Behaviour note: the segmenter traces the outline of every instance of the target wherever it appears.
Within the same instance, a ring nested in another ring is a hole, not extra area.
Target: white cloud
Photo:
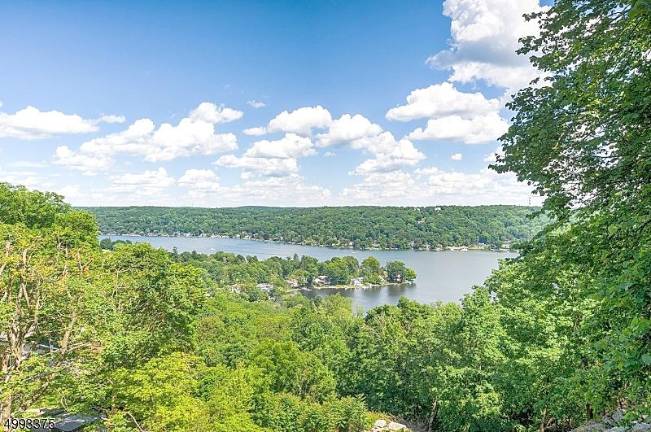
[[[301,176],[296,175],[281,177],[271,177],[247,179],[240,185],[221,189],[219,195],[220,205],[257,205],[280,206],[320,206],[331,200],[331,193],[328,189],[315,185],[306,184]]]
[[[254,136],[259,136],[264,135],[268,132],[267,131],[265,127],[255,127],[251,128],[248,128],[242,131],[245,135]]]
[[[498,99],[489,99],[479,92],[473,93],[460,92],[450,83],[441,83],[426,88],[413,90],[407,98],[407,104],[390,109],[385,116],[391,120],[407,121],[423,118],[429,118],[426,128],[417,128],[408,135],[408,139],[419,140],[452,140],[470,144],[482,143],[495,140],[507,130],[509,124],[498,115],[502,102]]]
[[[9,170],[11,171],[0,170],[0,182],[5,182],[14,185],[21,185],[31,189],[40,189],[51,186],[51,184],[47,182],[47,180],[35,172],[27,170]]]
[[[382,128],[378,125],[371,122],[363,116],[358,114],[352,116],[349,114],[343,114],[340,118],[335,120],[331,123],[328,131],[317,136],[319,146],[324,147],[342,143],[350,142],[361,139],[378,135],[382,132]]]
[[[220,188],[218,175],[214,171],[207,169],[189,169],[179,178],[178,183],[181,186],[190,189],[191,192],[196,193],[217,192]]]
[[[424,88],[413,90],[407,97],[407,104],[390,109],[385,116],[388,120],[407,121],[423,118],[430,118],[454,115],[468,117],[495,112],[499,111],[501,103],[498,99],[488,99],[482,94],[478,92],[472,93],[461,92],[456,89],[453,84],[445,82]]]
[[[518,182],[514,174],[500,174],[488,169],[483,169],[478,172],[470,173],[455,171],[446,171],[433,167],[415,170],[414,174],[402,171],[388,173],[374,172],[364,176],[361,182],[345,188],[341,195],[341,202],[350,205],[475,205],[492,204],[514,204],[519,205],[540,204],[541,198],[530,194],[531,188],[525,184]]]
[[[145,159],[152,161],[171,160],[181,157],[195,154],[208,155],[237,149],[237,139],[233,133],[219,134],[215,133],[214,124],[205,121],[201,121],[185,118],[176,126],[166,123],[162,124],[147,141],[148,148],[144,153]]]
[[[454,171],[444,171],[434,167],[423,169],[416,172],[425,178],[427,185],[433,193],[451,202],[474,204],[495,204],[502,203],[526,205],[531,201],[539,202],[539,198],[530,194],[532,188],[524,183],[518,182],[514,173],[499,174],[489,169],[483,169],[476,173],[466,173]]]
[[[95,155],[82,152],[75,152],[66,146],[60,146],[56,148],[53,164],[65,166],[69,168],[81,171],[84,175],[94,175],[100,171],[103,171],[109,168],[112,164],[112,160],[108,155],[102,154]]]
[[[208,103],[202,103],[175,126],[165,122],[157,128],[152,120],[144,118],[135,121],[126,130],[90,140],[82,144],[77,152],[65,146],[59,147],[55,156],[55,163],[88,172],[93,172],[108,168],[116,154],[125,154],[141,156],[148,161],[166,161],[197,154],[208,155],[235,150],[237,146],[236,136],[231,133],[220,134],[215,132],[215,125],[236,120],[242,116],[242,112]]]
[[[331,151],[327,151],[322,155],[325,157],[332,157],[336,156],[336,153]]]
[[[425,159],[425,155],[413,146],[413,145],[408,139],[401,139],[398,143],[388,131],[380,135],[385,139],[377,139],[381,144],[379,145],[369,142],[366,148],[374,154],[374,158],[366,160],[353,171],[353,174],[362,175],[366,175],[371,173],[395,171],[403,167],[415,165]]]
[[[274,141],[264,140],[255,142],[245,153],[245,156],[253,158],[297,158],[311,155],[315,153],[311,140],[307,137],[303,137],[292,133],[288,133],[283,138]]]
[[[119,115],[102,115],[97,121],[109,124],[121,124],[125,122],[126,120],[127,119],[123,116]]]
[[[80,199],[83,198],[84,195],[79,185],[68,185],[57,189],[56,192],[64,197],[65,201],[71,203]]]
[[[311,138],[289,133],[277,140],[263,140],[255,142],[240,158],[234,155],[226,155],[219,158],[214,164],[225,167],[242,169],[242,179],[249,179],[260,177],[283,177],[297,174],[299,169],[297,159],[303,157],[315,154]]]
[[[287,176],[298,173],[298,167],[297,160],[292,158],[260,158],[244,156],[238,157],[231,155],[226,155],[219,158],[215,163],[217,165],[230,168],[239,168],[243,170],[242,177],[246,179],[256,177],[280,177]]]
[[[191,169],[184,172],[177,184],[188,191],[178,195],[162,189],[155,191],[150,188],[144,193],[140,194],[117,192],[115,186],[102,191],[100,195],[93,195],[90,201],[86,198],[80,201],[84,205],[91,205],[98,202],[104,205],[151,205],[174,206],[198,206],[202,207],[256,205],[281,206],[319,206],[331,199],[331,194],[329,190],[319,186],[307,184],[301,176],[295,174],[281,177],[255,177],[243,179],[240,184],[232,186],[224,186],[219,184],[217,174],[211,170],[197,169]],[[147,180],[157,176],[148,175]]]
[[[9,166],[13,168],[22,168],[35,169],[44,168],[48,166],[47,162],[43,161],[35,161],[20,160],[12,162],[11,162],[7,164]]]
[[[461,153],[453,153],[450,157],[451,160],[456,161],[461,161],[463,158],[463,154]]]
[[[482,80],[489,84],[510,89],[517,89],[526,85],[539,74],[529,63],[527,57],[515,54],[519,44],[518,39],[523,36],[537,34],[539,25],[534,21],[527,22],[521,15],[542,10],[538,0],[445,0],[443,13],[452,19],[451,28],[452,40],[450,49],[442,51],[428,58],[427,63],[436,68],[452,69],[452,74],[449,80],[465,83]]]
[[[389,205],[404,204],[406,199],[415,199],[416,202],[420,198],[413,195],[416,185],[414,177],[410,174],[403,171],[390,172],[392,173],[378,172],[373,172],[363,177],[363,181],[344,188],[341,195],[343,202],[355,205]]]
[[[332,118],[328,110],[319,105],[314,107],[302,107],[291,112],[284,111],[271,120],[266,128],[267,132],[290,132],[302,135],[310,135],[313,128],[324,128],[329,126],[332,121]]]
[[[137,174],[131,173],[111,176],[111,183],[110,191],[115,192],[143,195],[155,195],[175,184],[174,178],[170,176],[164,168],[161,167],[156,170],[147,170],[142,173]]]
[[[203,102],[190,113],[190,119],[194,121],[203,122],[213,124],[228,123],[240,119],[243,115],[242,111],[235,110],[227,107],[221,106],[208,102]]]
[[[85,119],[78,115],[74,114],[67,114],[57,111],[41,111],[33,106],[29,106],[12,114],[0,113],[0,138],[34,139],[43,138],[47,138],[55,135],[91,133],[97,131],[99,123],[117,123],[124,119],[122,116],[103,116],[98,119]]]
[[[256,109],[262,108],[266,106],[266,105],[264,102],[255,100],[250,100],[246,103],[250,106]]]
[[[394,171],[406,166],[412,166],[425,159],[425,155],[415,148],[409,140],[405,139],[397,141],[390,132],[383,131],[381,127],[359,114],[353,115],[345,114],[332,122],[327,132],[317,135],[319,147],[326,147],[341,144],[348,144],[351,148],[365,151],[375,156],[365,161],[357,167],[351,174],[364,175],[374,172],[387,172]]]
[[[493,141],[507,131],[508,127],[508,123],[496,113],[492,113],[474,117],[470,119],[465,119],[457,115],[438,118],[428,120],[426,128],[418,128],[409,134],[408,138],[414,140],[450,140],[462,142],[466,144],[478,144]]]

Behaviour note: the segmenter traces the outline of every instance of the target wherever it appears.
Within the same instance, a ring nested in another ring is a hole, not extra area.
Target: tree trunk
[[[433,427],[436,419],[437,413],[437,409],[438,409],[436,400],[434,400],[432,404],[432,407],[428,423],[428,432],[432,432],[433,431]]]

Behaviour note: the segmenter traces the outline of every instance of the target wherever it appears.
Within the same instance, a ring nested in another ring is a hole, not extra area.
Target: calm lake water
[[[156,247],[161,247],[171,251],[174,246],[180,251],[195,251],[208,254],[222,251],[265,259],[273,256],[284,257],[291,257],[295,254],[312,256],[322,261],[337,256],[354,256],[360,261],[369,256],[375,256],[383,265],[389,261],[400,260],[417,272],[416,283],[411,285],[379,287],[370,289],[334,289],[313,291],[310,295],[324,296],[338,293],[351,298],[356,310],[367,310],[373,307],[386,304],[396,304],[401,295],[423,303],[458,301],[476,285],[481,284],[493,269],[497,268],[500,259],[517,257],[516,253],[479,251],[444,251],[440,252],[420,251],[365,251],[296,245],[259,241],[221,238],[186,237],[156,237],[110,236],[112,240],[120,239],[135,242],[147,242]]]

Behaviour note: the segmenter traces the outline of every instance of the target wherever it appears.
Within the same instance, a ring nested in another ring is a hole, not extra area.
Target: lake
[[[517,257],[517,253],[481,251],[413,251],[409,250],[393,251],[367,251],[295,245],[271,242],[222,238],[110,236],[112,240],[129,240],[133,242],[147,242],[154,246],[170,250],[175,246],[179,252],[192,251],[209,254],[221,251],[266,259],[273,256],[284,257],[291,257],[295,254],[312,256],[322,261],[337,256],[354,256],[360,261],[369,256],[375,256],[383,265],[389,261],[400,260],[417,272],[416,284],[401,286],[390,286],[367,289],[339,289],[317,290],[307,294],[311,296],[323,296],[338,293],[351,299],[356,310],[367,310],[373,307],[386,304],[396,304],[401,296],[425,303],[458,301],[476,285],[480,284],[498,265],[500,259]]]

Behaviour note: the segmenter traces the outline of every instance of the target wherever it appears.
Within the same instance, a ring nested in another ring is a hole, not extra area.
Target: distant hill
[[[363,249],[432,249],[440,247],[467,246],[502,247],[516,241],[529,239],[545,225],[547,219],[540,216],[530,218],[539,208],[501,205],[488,206],[374,207],[275,208],[271,207],[207,208],[133,207],[93,207],[84,209],[96,214],[102,234],[222,236],[280,241],[289,243]]]

